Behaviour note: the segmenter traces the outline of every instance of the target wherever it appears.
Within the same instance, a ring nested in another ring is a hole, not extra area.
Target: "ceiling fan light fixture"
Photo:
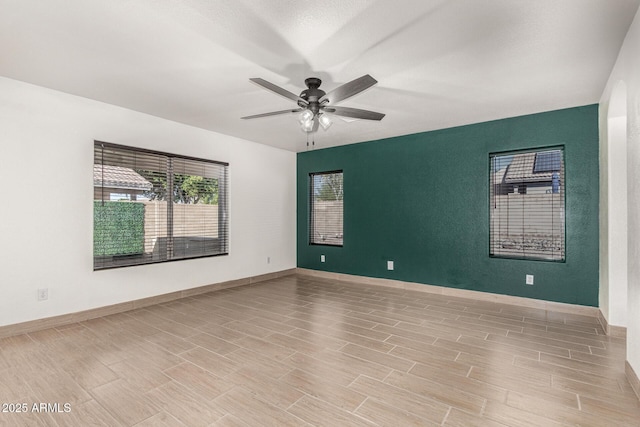
[[[322,127],[325,131],[329,129],[329,128],[332,124],[332,120],[326,115],[325,114],[321,114],[319,117],[319,122]]]
[[[312,119],[308,120],[301,122],[301,127],[302,131],[307,132],[311,132],[313,131],[314,121],[315,120]]]
[[[309,122],[312,121],[314,114],[313,116],[313,112],[307,109],[308,110],[303,111],[299,116],[299,119],[300,123],[304,125],[305,122]]]

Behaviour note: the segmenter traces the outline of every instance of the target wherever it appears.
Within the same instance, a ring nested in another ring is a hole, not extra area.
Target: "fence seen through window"
[[[536,151],[490,154],[490,256],[557,261],[565,261],[565,204],[564,165],[563,148]]]
[[[228,254],[227,175],[228,164],[214,161],[185,157],[101,142],[94,142],[94,269],[100,269],[217,255]]]
[[[310,244],[342,246],[344,237],[343,232],[343,199],[344,195],[343,176],[343,171],[314,173],[310,174],[310,217],[309,240]]]

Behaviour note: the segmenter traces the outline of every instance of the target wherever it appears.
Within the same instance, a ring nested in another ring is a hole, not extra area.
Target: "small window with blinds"
[[[332,172],[310,173],[310,221],[309,238],[310,244],[319,245],[324,245],[343,246],[343,171],[333,171]]]
[[[94,166],[93,170],[94,192],[93,209],[94,213],[93,244],[94,270],[228,254],[228,212],[227,207],[228,163],[187,157],[96,141],[94,145]]]
[[[490,256],[553,261],[565,261],[565,197],[564,162],[563,147],[536,151],[490,154]]]

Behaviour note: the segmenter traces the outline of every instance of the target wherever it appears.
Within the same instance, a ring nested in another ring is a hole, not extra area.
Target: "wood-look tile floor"
[[[297,276],[290,276],[254,285],[220,291],[80,323],[0,340],[0,401],[8,412],[0,412],[0,426],[17,426],[442,426],[640,426],[640,405],[624,374],[625,341],[605,336],[596,319],[592,318],[437,295]],[[33,404],[50,403],[40,412],[34,411]],[[16,414],[17,404],[26,404],[28,411]]]

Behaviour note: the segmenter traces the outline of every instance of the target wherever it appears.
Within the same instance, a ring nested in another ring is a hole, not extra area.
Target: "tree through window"
[[[94,143],[94,270],[99,269],[228,254],[227,176],[228,164],[99,142]]]

